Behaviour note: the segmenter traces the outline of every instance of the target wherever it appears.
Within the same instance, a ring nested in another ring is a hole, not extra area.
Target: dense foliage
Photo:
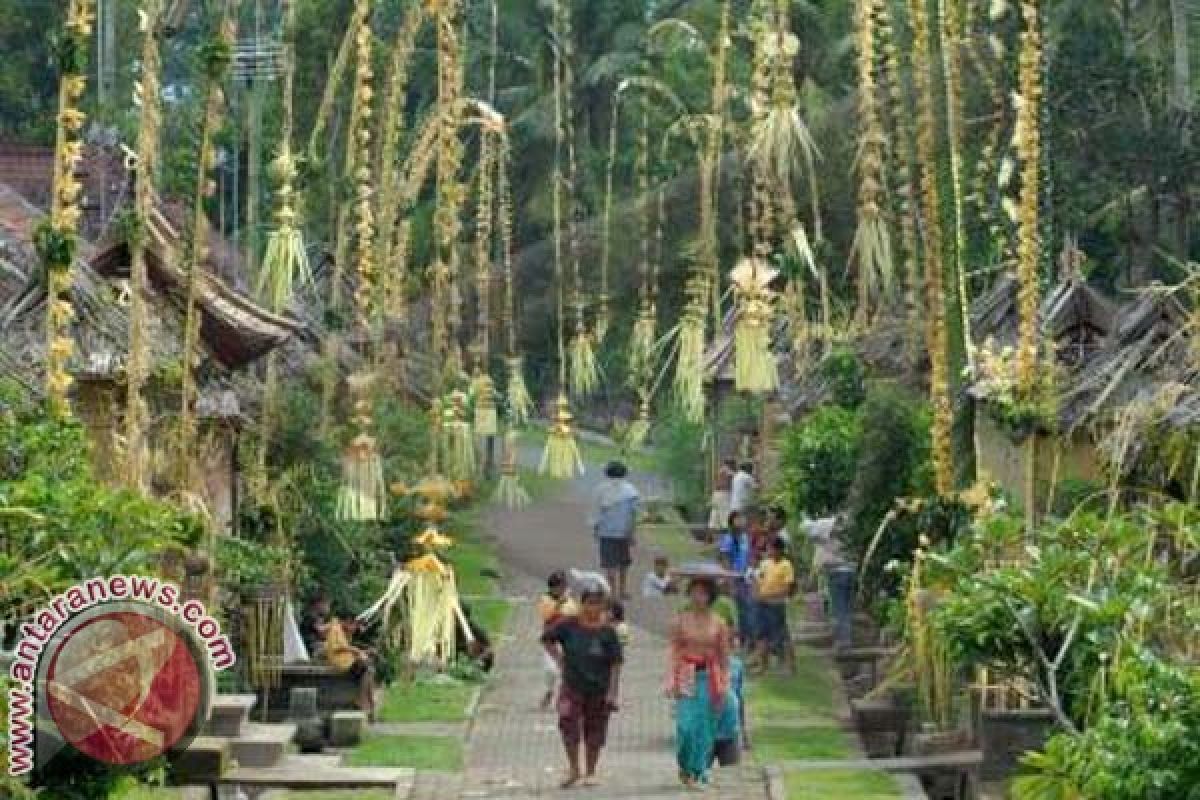
[[[929,458],[929,412],[925,406],[902,388],[891,384],[879,383],[871,386],[861,412],[861,438],[854,482],[848,500],[849,525],[846,536],[852,558],[860,562],[883,520],[893,508],[898,498],[927,496],[932,488]],[[873,561],[874,566],[885,563],[892,557],[908,558],[915,540],[904,536],[887,536],[885,547]]]
[[[41,407],[18,392],[6,387],[0,397],[0,620],[28,611],[36,604],[81,579],[120,573],[161,574],[165,554],[181,553],[202,536],[203,522],[174,504],[110,486],[97,475],[89,463],[87,437],[79,422],[50,420]]]
[[[1199,768],[1196,743],[1200,730],[1200,679],[1193,665],[1200,612],[1187,562],[1200,540],[1200,518],[1194,508],[1176,505],[1157,509],[1139,508],[1109,516],[1082,511],[1062,520],[1048,520],[1030,533],[1021,519],[1001,514],[983,516],[973,531],[931,558],[927,581],[941,597],[931,620],[961,668],[989,667],[999,674],[1025,678],[1054,716],[1059,732],[1043,753],[1027,760],[1032,774],[1020,782],[1018,796],[1030,800],[1073,797],[1136,798],[1194,798]]]
[[[855,412],[831,405],[818,410],[782,432],[779,490],[786,507],[795,515],[805,514],[815,518],[843,511],[854,479],[860,455],[861,429],[860,421]]]

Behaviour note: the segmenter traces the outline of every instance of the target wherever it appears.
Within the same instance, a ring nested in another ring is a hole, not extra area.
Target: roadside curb
[[[785,778],[783,771],[780,767],[773,765],[768,765],[764,769],[767,800],[786,800],[787,795]]]

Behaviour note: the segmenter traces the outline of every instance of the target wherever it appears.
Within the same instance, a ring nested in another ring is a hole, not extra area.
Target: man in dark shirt
[[[596,769],[600,754],[606,742],[608,720],[616,705],[623,651],[617,633],[608,620],[608,597],[602,590],[590,589],[581,595],[578,615],[566,618],[543,633],[542,644],[561,670],[562,680],[558,701],[559,727],[568,761],[568,773],[562,788],[570,788],[581,780],[588,786],[597,786]],[[580,743],[584,745],[586,773],[580,770]]]

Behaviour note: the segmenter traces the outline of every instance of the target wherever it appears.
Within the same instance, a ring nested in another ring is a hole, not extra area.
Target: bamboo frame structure
[[[205,104],[198,155],[196,188],[193,200],[192,222],[185,260],[185,312],[178,462],[180,488],[190,492],[193,482],[191,454],[197,433],[195,411],[197,391],[196,370],[199,354],[200,314],[197,304],[203,265],[208,256],[207,234],[209,229],[204,201],[216,190],[210,173],[216,164],[214,140],[219,131],[225,108],[225,100],[222,85],[228,73],[236,36],[234,17],[234,0],[225,0],[217,34],[210,46]]]
[[[146,0],[141,12],[142,64],[139,96],[141,109],[137,147],[137,161],[134,192],[134,211],[137,222],[129,243],[130,259],[129,348],[126,369],[127,382],[124,484],[135,491],[144,493],[147,465],[147,431],[150,411],[142,394],[148,375],[150,357],[146,331],[147,317],[146,293],[148,286],[144,231],[152,212],[154,201],[153,184],[158,158],[161,123],[161,79],[162,63],[159,45],[163,15],[162,0]]]

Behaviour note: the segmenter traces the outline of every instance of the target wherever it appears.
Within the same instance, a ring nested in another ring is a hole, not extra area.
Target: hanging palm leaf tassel
[[[497,436],[499,432],[498,415],[496,405],[496,394],[494,382],[486,373],[479,373],[473,380],[471,390],[474,412],[474,432],[476,436],[485,437]]]
[[[312,278],[302,233],[298,226],[293,197],[295,193],[293,184],[298,172],[294,158],[285,144],[283,151],[271,166],[272,176],[278,184],[277,197],[279,206],[276,212],[276,228],[269,233],[260,271],[257,292],[272,311],[283,312],[291,303],[296,289],[311,284]]]
[[[696,423],[703,422],[705,411],[705,397],[703,384],[706,325],[707,314],[709,310],[709,281],[707,275],[698,272],[690,280],[686,290],[687,300],[681,319],[679,334],[679,350],[676,365],[674,386],[678,407],[687,421]]]
[[[369,374],[362,373],[350,376],[347,381],[354,398],[354,413],[352,423],[358,432],[343,454],[342,463],[342,480],[339,490],[336,510],[338,519],[356,521],[373,521],[383,518],[386,512],[386,487],[383,476],[382,460],[376,440],[369,433],[371,421],[371,402],[370,395],[374,377]]]
[[[495,503],[511,510],[518,510],[530,504],[531,499],[528,493],[520,484],[518,461],[518,437],[516,431],[509,431],[505,437],[505,449],[503,461],[501,467],[501,473],[493,499]]]
[[[383,518],[386,506],[386,488],[384,483],[382,460],[375,439],[367,433],[359,433],[343,455],[342,466],[343,474],[337,502],[337,518],[348,521],[374,521]]]
[[[512,356],[506,359],[508,374],[506,397],[510,425],[519,427],[527,423],[534,411],[534,404],[523,375],[524,359],[520,356]]]
[[[569,384],[572,395],[578,398],[584,398],[593,395],[599,386],[600,376],[599,369],[593,345],[592,335],[581,327],[572,338],[568,348],[569,366]]]
[[[630,342],[629,368],[631,384],[640,385],[653,373],[653,367],[657,321],[655,310],[649,303],[643,302],[637,318],[634,322]]]
[[[472,429],[466,415],[466,395],[461,392],[453,392],[442,412],[441,438],[442,464],[446,476],[455,481],[471,481],[476,475],[476,456]]]
[[[556,402],[555,416],[551,424],[539,469],[540,473],[558,479],[570,479],[584,474],[584,467],[580,451],[577,444],[573,425],[573,416],[570,411],[568,398],[564,395],[560,394]]]
[[[630,423],[626,437],[626,446],[632,453],[641,450],[646,443],[651,429],[651,418],[649,397],[645,393],[641,393],[641,398],[637,417]]]
[[[773,316],[773,292],[768,286],[776,272],[760,259],[745,258],[731,274],[738,310],[735,328],[735,386],[738,391],[765,393],[777,390],[779,383],[776,361],[771,348],[771,327]]]

